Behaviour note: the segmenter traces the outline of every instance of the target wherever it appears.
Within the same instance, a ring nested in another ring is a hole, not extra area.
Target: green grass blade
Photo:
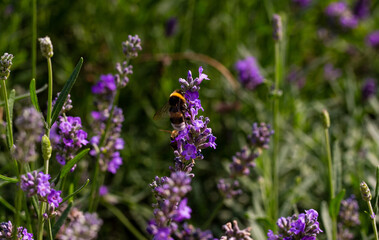
[[[340,191],[338,195],[334,198],[332,200],[329,207],[329,212],[332,219],[336,219],[339,213],[340,208],[340,204],[345,194],[345,189],[344,189]]]
[[[80,58],[80,59],[74,70],[61,91],[52,111],[52,116],[50,124],[49,128],[50,127],[51,127],[57,119],[66,99],[72,88],[75,83],[80,71],[81,67],[83,63],[83,58]]]
[[[64,198],[63,197],[62,203],[63,203],[74,196],[81,192],[88,184],[90,180],[88,178],[85,184],[84,184],[74,192],[73,193],[69,195]]]
[[[56,235],[61,227],[64,223],[67,218],[68,215],[72,206],[72,203],[69,203],[67,207],[62,214],[61,217],[57,220],[52,229],[52,234],[54,239]]]
[[[327,239],[332,239],[332,220],[329,214],[328,209],[327,203],[324,200],[321,204],[321,217],[323,224],[325,228],[326,229],[322,229],[325,233],[327,237]]]
[[[378,210],[378,206],[379,190],[379,166],[377,166],[376,173],[376,185],[375,189],[374,206],[374,213],[377,214]]]
[[[30,95],[31,101],[33,105],[38,112],[41,112],[39,106],[36,90],[36,83],[34,78],[33,78],[30,83],[29,87],[30,91]]]
[[[87,154],[90,150],[88,147],[77,154],[72,160],[68,161],[66,165],[65,164],[60,173],[60,174],[59,178],[62,179],[69,173],[73,166]]]
[[[15,183],[16,183],[20,181],[16,178],[13,178],[7,177],[3,175],[0,174],[0,179],[4,180],[8,182]]]
[[[29,91],[29,93],[25,93],[25,94],[18,95],[15,97],[15,101],[16,101],[20,100],[25,99],[31,96],[30,93]],[[38,94],[42,92],[47,89],[47,86],[49,85],[46,84],[40,88],[36,90],[37,95]],[[3,101],[1,102],[0,103],[0,107],[5,106],[5,102]]]
[[[0,195],[0,203],[14,213],[16,212],[16,209],[8,202],[2,197]]]

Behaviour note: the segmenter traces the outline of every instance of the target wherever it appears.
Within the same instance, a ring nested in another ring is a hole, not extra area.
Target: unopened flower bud
[[[367,184],[363,181],[362,181],[360,185],[360,189],[363,200],[367,202],[371,200],[372,198],[372,196],[369,188]]]
[[[43,56],[47,58],[51,58],[53,55],[53,46],[51,41],[49,37],[47,35],[46,37],[38,39],[40,43],[41,52]]]
[[[50,144],[50,140],[45,134],[42,138],[42,152],[44,160],[46,161],[50,159],[52,151],[51,142]]]
[[[4,53],[2,57],[1,55],[0,62],[0,79],[2,80],[6,80],[8,77],[10,73],[10,69],[12,64],[13,55],[12,54]]]
[[[328,111],[325,109],[322,111],[322,117],[324,128],[329,128],[330,126],[330,119]]]
[[[280,15],[276,14],[274,14],[272,20],[273,32],[273,36],[274,40],[278,41],[282,40],[282,20]]]

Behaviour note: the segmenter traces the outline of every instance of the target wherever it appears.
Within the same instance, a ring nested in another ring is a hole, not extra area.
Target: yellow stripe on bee
[[[186,102],[186,100],[183,95],[177,92],[173,92],[170,96],[170,97],[174,97],[174,96],[179,98],[184,102]]]

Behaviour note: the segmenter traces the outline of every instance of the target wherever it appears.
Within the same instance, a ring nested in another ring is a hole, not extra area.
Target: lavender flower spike
[[[242,85],[249,90],[254,90],[258,85],[262,84],[264,79],[260,72],[255,58],[251,56],[236,62],[235,67],[238,73],[239,77],[239,79]]]
[[[23,240],[33,240],[33,235],[32,233],[28,233],[27,229],[23,227],[18,227],[16,232],[13,231],[13,227],[11,221],[6,222],[0,223],[0,239],[3,240],[10,240],[14,239]]]
[[[129,35],[127,40],[126,41],[122,43],[123,48],[123,52],[127,59],[129,59],[134,58],[138,56],[138,52],[142,50],[141,44],[141,40],[138,35],[132,36],[133,35]]]
[[[1,56],[0,61],[0,80],[7,80],[7,77],[8,79],[10,73],[10,69],[12,65],[13,55],[11,54],[5,53]]]

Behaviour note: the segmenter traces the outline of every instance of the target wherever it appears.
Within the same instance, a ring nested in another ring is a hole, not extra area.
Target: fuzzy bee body
[[[184,114],[187,110],[186,99],[185,99],[183,91],[179,90],[175,90],[174,92],[170,94],[169,100],[167,104],[160,109],[154,116],[154,120],[158,119],[168,111],[170,118],[171,124],[174,129],[178,131],[180,131],[184,130],[186,125],[185,120]]]

